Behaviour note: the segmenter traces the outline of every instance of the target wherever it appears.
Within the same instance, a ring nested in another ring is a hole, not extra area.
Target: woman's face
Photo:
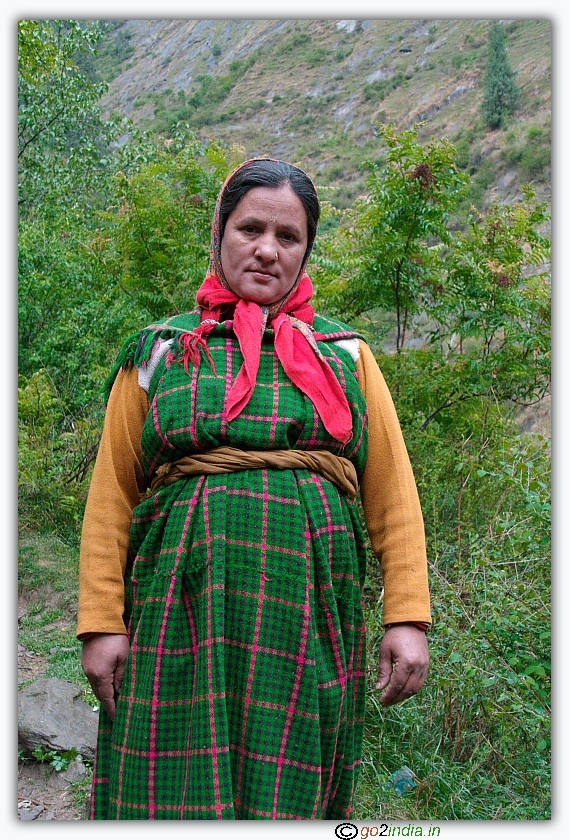
[[[271,305],[282,299],[291,289],[299,274],[308,243],[308,229],[306,211],[300,199],[287,183],[278,188],[256,187],[248,191],[228,217],[221,245],[221,262],[224,274],[230,289],[242,298],[263,305]]]

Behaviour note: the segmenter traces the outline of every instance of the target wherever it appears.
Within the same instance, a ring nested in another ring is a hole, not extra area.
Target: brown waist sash
[[[150,493],[154,492],[163,485],[169,485],[185,477],[195,475],[228,473],[251,469],[306,469],[317,472],[346,492],[350,499],[354,499],[358,490],[358,480],[355,468],[352,461],[324,450],[309,451],[299,450],[250,451],[224,446],[206,452],[184,457],[175,462],[162,464],[151,481]],[[148,496],[149,490],[143,497]]]

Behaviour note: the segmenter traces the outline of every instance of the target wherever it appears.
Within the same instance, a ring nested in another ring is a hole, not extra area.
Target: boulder
[[[39,746],[61,752],[75,748],[81,756],[91,761],[94,759],[98,725],[98,713],[85,703],[82,697],[82,689],[74,683],[61,679],[52,678],[38,680],[18,692],[18,732],[19,746],[32,752]]]

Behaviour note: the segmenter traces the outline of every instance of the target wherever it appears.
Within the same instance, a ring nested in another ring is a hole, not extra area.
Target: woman
[[[210,267],[192,312],[152,325],[127,341],[111,377],[106,420],[87,504],[82,536],[79,638],[84,641],[82,665],[102,706],[92,816],[98,819],[343,819],[349,817],[361,757],[365,691],[364,632],[361,598],[365,572],[365,536],[355,498],[358,483],[372,546],[382,562],[385,587],[384,620],[389,624],[382,642],[378,687],[385,706],[406,699],[421,688],[429,666],[425,631],[430,621],[423,525],[416,488],[392,401],[369,348],[351,328],[315,314],[309,301],[314,291],[305,270],[317,230],[319,206],[314,185],[302,170],[280,161],[254,160],[241,165],[224,183],[214,217]]]

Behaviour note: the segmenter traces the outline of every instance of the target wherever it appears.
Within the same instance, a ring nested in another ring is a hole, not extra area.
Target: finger
[[[392,668],[390,671],[379,669],[379,677],[375,687],[377,690],[381,691],[386,688],[389,684],[392,676]]]
[[[116,669],[114,673],[114,688],[115,698],[117,698],[120,693],[122,686],[124,678],[126,667],[126,661],[118,664]]]
[[[380,690],[395,681],[402,686],[405,684],[414,665],[410,662],[396,650],[388,644],[383,644],[380,649],[379,672],[379,679],[376,687]]]
[[[94,692],[110,717],[114,719],[116,712],[116,706],[112,680],[110,678],[104,679],[90,678],[90,682]]]
[[[411,695],[412,694],[406,695],[406,681],[402,679],[401,675],[396,676],[397,672],[395,671],[390,682],[379,698],[381,705],[388,706],[397,703]]]
[[[116,715],[116,703],[114,699],[112,700],[102,701],[104,708],[111,720],[114,720]]]
[[[383,690],[389,683],[392,677],[393,672],[392,657],[391,650],[386,646],[381,646],[380,653],[378,676],[376,687],[377,690]]]
[[[401,673],[398,677],[398,670],[394,672],[393,678],[387,690],[381,695],[380,700],[381,704],[386,706],[405,701],[419,692],[423,685],[427,676],[427,668],[422,667],[408,671],[407,678]]]
[[[413,689],[415,693],[419,692],[423,687],[426,681],[428,673],[429,667],[428,665],[423,665],[414,670],[411,676],[412,683],[409,687]]]
[[[386,690],[380,699],[382,704],[390,705],[407,699],[417,693],[423,683],[422,678],[423,668],[407,663],[397,662],[394,668],[391,680]]]

